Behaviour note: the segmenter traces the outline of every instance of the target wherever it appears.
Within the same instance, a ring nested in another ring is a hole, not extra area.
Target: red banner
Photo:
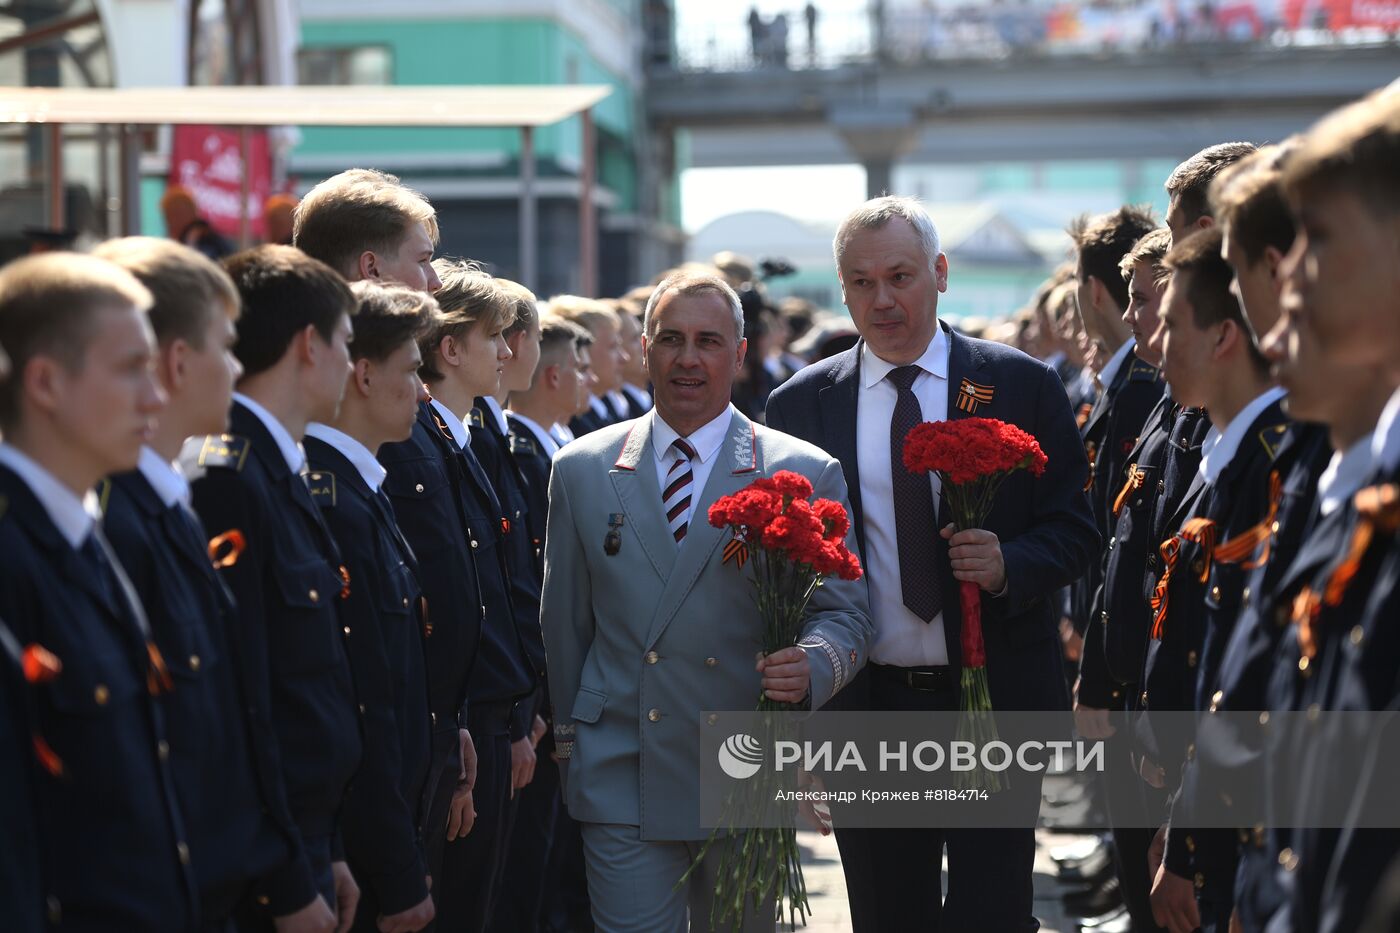
[[[202,216],[220,233],[231,238],[238,237],[240,225],[239,201],[245,169],[243,165],[238,131],[221,127],[197,125],[178,125],[173,128],[170,183],[182,186],[191,192]],[[270,148],[267,131],[263,129],[249,129],[249,164],[246,168],[249,184],[247,211],[253,238],[260,239],[263,234],[263,205],[272,192]]]

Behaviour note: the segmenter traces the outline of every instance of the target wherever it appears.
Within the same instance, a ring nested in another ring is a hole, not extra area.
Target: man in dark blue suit
[[[769,398],[768,425],[818,444],[842,463],[852,502],[854,523],[871,593],[877,635],[869,666],[841,693],[844,708],[882,710],[957,710],[960,658],[958,583],[969,580],[981,586],[992,705],[1000,710],[1068,710],[1052,595],[1084,572],[1097,555],[1099,539],[1084,488],[1089,467],[1061,381],[1052,369],[1011,348],[959,335],[937,320],[937,297],[947,287],[948,265],[930,218],[917,201],[889,196],[868,202],[848,216],[837,232],[834,249],[845,302],[862,337],[855,348],[802,370]],[[1039,925],[1032,915],[1033,827],[1040,785],[1030,781],[1016,800],[1028,812],[1024,830],[838,830],[855,930],[1034,931]],[[907,473],[900,458],[905,434],[917,423],[970,416],[998,418],[1034,435],[1049,458],[1043,477],[1018,473],[1005,482],[984,528],[954,531],[950,516],[936,507],[936,479]],[[945,843],[953,880],[945,904],[940,887],[940,864]]]

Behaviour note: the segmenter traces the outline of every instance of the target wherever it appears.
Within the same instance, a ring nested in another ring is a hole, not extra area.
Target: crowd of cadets
[[[538,614],[550,458],[575,436],[649,410],[640,336],[644,289],[612,303],[563,295],[541,305],[529,291],[466,262],[434,259],[438,232],[432,205],[390,175],[354,169],[318,184],[295,211],[293,246],[265,245],[215,263],[172,241],[128,237],[89,254],[48,253],[0,269],[0,662],[1,901],[9,930],[527,931],[589,928],[578,835],[559,802]],[[1379,92],[1279,145],[1219,144],[1187,160],[1169,177],[1166,228],[1134,207],[1074,224],[1075,261],[1046,283],[1011,339],[1056,366],[1078,409],[1103,560],[1064,597],[1079,732],[1110,741],[1110,766],[1134,777],[1109,798],[1121,886],[1136,929],[1356,931],[1400,844],[1393,830],[1195,830],[1180,819],[1226,759],[1259,760],[1264,749],[1198,750],[1151,728],[1138,711],[1389,709],[1400,699],[1394,626],[1400,493],[1400,127],[1400,94]],[[1259,767],[1262,794],[1285,770],[1305,799],[1387,793],[1385,772],[1331,773],[1323,747],[1309,769]],[[772,383],[800,362],[769,345],[758,360]]]
[[[1134,930],[1355,931],[1363,928],[1400,850],[1400,829],[1289,829],[1246,822],[1232,829],[1198,829],[1189,820],[1198,799],[1229,799],[1221,785],[1242,780],[1255,797],[1296,800],[1299,827],[1320,801],[1375,797],[1391,792],[1391,759],[1382,754],[1362,774],[1329,766],[1328,746],[1357,738],[1324,728],[1306,754],[1215,742],[1162,726],[1144,712],[1392,710],[1400,699],[1400,643],[1394,630],[1400,511],[1400,279],[1400,94],[1391,88],[1334,113],[1304,134],[1274,145],[1227,143],[1204,150],[1178,166],[1166,183],[1170,206],[1162,229],[1142,210],[1127,208],[1074,224],[1075,261],[1042,287],[1021,336],[1056,366],[1076,403],[1091,475],[1087,488],[1104,544],[1099,565],[1066,593],[1065,628],[1079,733],[1108,741],[1108,798],[1119,883]],[[1381,753],[1395,737],[1381,731],[1371,739]]]
[[[48,253],[0,269],[0,432],[0,797],[7,842],[0,850],[0,897],[7,930],[527,931],[591,929],[578,835],[559,802],[539,615],[547,484],[553,453],[578,434],[650,409],[641,359],[641,304],[559,297],[543,307],[528,290],[463,261],[433,260],[438,233],[432,205],[390,175],[354,169],[320,183],[297,208],[293,246],[265,245],[215,262],[175,241],[136,237],[106,242],[92,255]]]

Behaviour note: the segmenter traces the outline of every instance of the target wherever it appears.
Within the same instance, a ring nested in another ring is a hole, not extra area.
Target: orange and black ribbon
[[[728,563],[733,559],[736,563],[737,569],[742,570],[749,559],[749,554],[746,542],[736,536],[726,544],[723,553],[722,563]]]
[[[1282,494],[1282,483],[1278,470],[1270,472],[1270,505],[1263,520],[1244,532],[1220,544],[1215,550],[1214,559],[1220,563],[1241,565],[1243,569],[1254,569],[1268,562],[1274,528],[1280,506]],[[1246,560],[1257,553],[1257,557]]]
[[[1090,403],[1086,402],[1081,405],[1076,415],[1076,423],[1078,428],[1082,429],[1087,422],[1094,406]]]
[[[1154,640],[1160,640],[1164,633],[1169,601],[1169,589],[1183,542],[1197,543],[1202,552],[1198,574],[1200,582],[1208,580],[1215,547],[1216,522],[1206,518],[1192,518],[1186,522],[1178,533],[1161,544],[1159,552],[1164,562],[1164,571],[1156,586],[1150,603],[1154,614],[1151,636]]]
[[[1292,617],[1297,629],[1297,639],[1301,655],[1310,661],[1314,659],[1317,653],[1316,624],[1321,612],[1323,601],[1319,594],[1310,587],[1304,587],[1296,596],[1293,605]]]
[[[243,552],[246,548],[246,540],[241,531],[234,529],[214,537],[208,543],[208,555],[215,569],[222,569],[234,566]]]
[[[152,696],[159,696],[173,691],[174,687],[173,679],[159,649],[154,642],[148,641],[146,646],[148,655],[147,682],[148,693]]]
[[[964,378],[961,383],[957,398],[956,404],[959,409],[970,414],[974,414],[980,404],[990,403],[994,397],[994,387],[981,385]]]
[[[1135,463],[1129,465],[1127,473],[1127,481],[1114,502],[1112,513],[1115,518],[1119,516],[1128,498],[1143,486],[1147,475],[1146,470],[1141,470]]]
[[[1323,598],[1327,607],[1335,607],[1341,603],[1349,586],[1359,571],[1362,560],[1377,534],[1389,536],[1400,530],[1400,488],[1395,483],[1361,489],[1352,500],[1357,517],[1346,555],[1333,571],[1324,590]]]
[[[350,576],[348,569],[345,565],[340,565],[339,570],[339,575],[342,582],[342,587],[339,594],[340,599],[345,600],[349,598],[350,592]]]

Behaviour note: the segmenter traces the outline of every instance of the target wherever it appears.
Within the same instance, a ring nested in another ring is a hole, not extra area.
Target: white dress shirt
[[[549,433],[561,447],[575,440],[575,436],[570,428],[566,424],[556,423],[549,428]]]
[[[607,422],[611,421],[613,417],[612,413],[603,401],[601,397],[594,395],[590,397],[590,406],[595,415]]]
[[[1286,394],[1282,387],[1271,387],[1252,400],[1225,427],[1213,426],[1202,446],[1202,459],[1198,471],[1208,485],[1213,485],[1221,476],[1238,451],[1247,431],[1263,411]]]
[[[508,423],[503,409],[494,397],[483,397],[488,411],[482,414],[486,417],[493,417],[499,434],[503,435],[507,435],[509,431]]]
[[[511,415],[520,422],[528,429],[547,456],[551,462],[561,445],[551,433],[532,419],[516,411],[512,411]]]
[[[1114,354],[1100,371],[1098,375],[1099,380],[1105,390],[1112,384],[1118,372],[1125,363],[1129,355],[1133,350],[1136,344],[1134,339],[1129,338]]]
[[[465,450],[470,446],[470,434],[468,426],[437,399],[432,399],[430,404],[439,415],[447,426],[454,440],[460,449]]]
[[[9,444],[0,442],[0,463],[14,472],[28,487],[65,540],[74,550],[78,549],[89,536],[100,514],[100,509],[95,492],[89,491],[81,498],[65,486],[45,468],[21,451]]]
[[[1400,468],[1400,390],[1397,390],[1391,397],[1384,408],[1372,436],[1372,450],[1373,466],[1389,474]]]
[[[868,345],[862,345],[856,424],[858,469],[862,505],[867,577],[876,636],[869,659],[877,663],[900,666],[946,665],[948,658],[943,612],[926,623],[903,604],[891,471],[890,428],[898,396],[897,388],[885,378],[896,366],[875,355]],[[919,402],[922,421],[946,421],[947,415],[950,342],[940,326],[917,364],[923,369],[911,386]],[[939,501],[940,483],[935,474],[929,474],[936,509]],[[942,600],[957,599],[957,593],[942,588]]]
[[[304,450],[275,416],[259,403],[251,398],[241,393],[235,392],[233,396],[234,401],[241,404],[254,414],[273,437],[292,472],[298,474],[304,471],[306,462]]]
[[[1319,477],[1317,490],[1320,514],[1324,516],[1331,514],[1347,503],[1362,486],[1373,469],[1372,445],[1373,435],[1368,433],[1345,451],[1338,451],[1334,453],[1327,467]]]
[[[333,427],[321,423],[311,422],[307,428],[307,435],[318,439],[332,447],[345,456],[355,468],[372,492],[377,492],[382,484],[387,472],[368,448],[357,439]]]
[[[180,504],[189,509],[192,502],[192,495],[189,483],[176,465],[166,460],[148,446],[142,446],[137,469],[153,488],[164,505],[168,508]]]
[[[691,499],[687,523],[693,519],[695,510],[728,431],[736,409],[731,403],[719,416],[685,437],[695,451],[696,457],[691,461],[692,483]],[[667,487],[666,479],[672,465],[681,455],[671,446],[680,436],[654,409],[650,414],[653,419],[652,434],[655,463],[659,487],[663,490]],[[660,498],[656,506],[661,507]]]
[[[612,402],[622,419],[627,420],[630,406],[626,395],[621,390],[610,390],[607,394],[608,399]]]

